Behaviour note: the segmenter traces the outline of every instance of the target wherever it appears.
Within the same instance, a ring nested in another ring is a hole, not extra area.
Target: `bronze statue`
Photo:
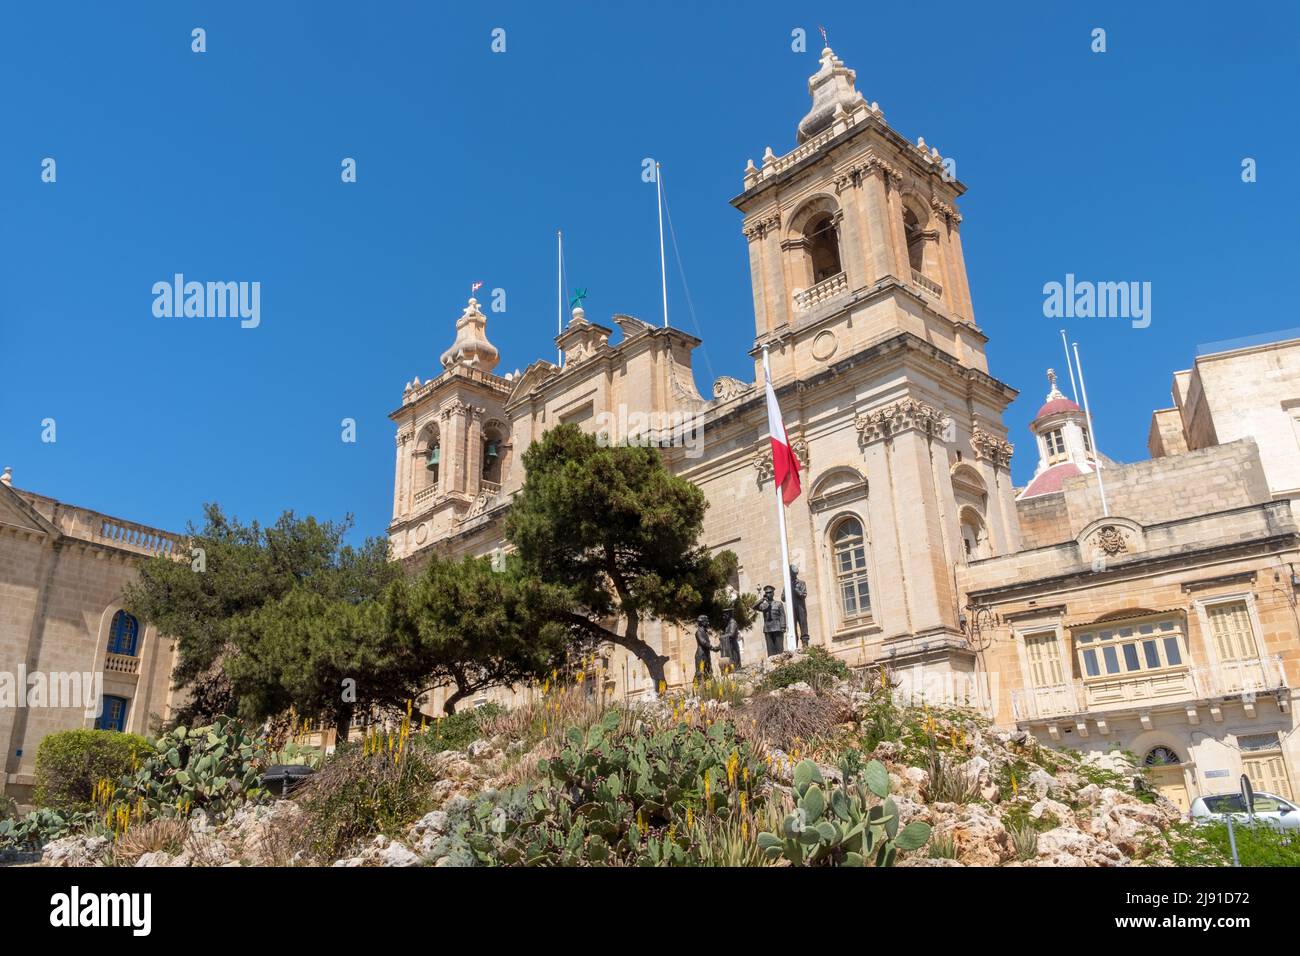
[[[766,645],[766,651],[768,658],[784,651],[786,624],[786,612],[783,602],[775,598],[775,588],[769,585],[763,587],[763,596],[754,608],[763,616],[763,628]]]
[[[722,649],[717,646],[711,645],[709,639],[709,618],[705,615],[700,615],[697,619],[697,628],[695,634],[697,645],[695,657],[695,679],[712,678],[712,673],[710,651],[718,652]]]
[[[790,566],[791,585],[793,592],[793,606],[794,620],[799,639],[804,649],[808,648],[810,641],[808,626],[807,607],[807,599],[808,591],[807,584],[798,578],[799,568],[794,565]],[[784,591],[781,597],[785,598]]]
[[[742,665],[742,657],[738,624],[735,619],[734,610],[728,607],[724,612],[724,626],[720,641],[721,652],[724,657],[729,658],[733,669],[739,669]]]

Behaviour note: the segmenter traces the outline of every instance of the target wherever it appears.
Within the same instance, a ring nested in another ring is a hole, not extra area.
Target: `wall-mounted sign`
[[[1214,778],[1224,778],[1229,776],[1229,771],[1225,769],[1221,769],[1217,770],[1207,770],[1204,775],[1207,779]]]

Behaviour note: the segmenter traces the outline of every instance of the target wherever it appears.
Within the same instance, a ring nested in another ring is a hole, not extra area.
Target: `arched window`
[[[417,494],[426,491],[430,494],[438,487],[441,463],[441,443],[439,427],[435,424],[430,424],[422,432],[416,451],[417,460],[414,487]]]
[[[502,466],[505,453],[505,443],[500,429],[495,426],[489,426],[484,430],[482,446],[482,481],[500,486],[503,471]]]
[[[871,614],[865,536],[861,522],[855,517],[846,517],[837,522],[833,528],[831,536],[835,574],[842,615],[846,619],[861,617]]]
[[[813,275],[813,284],[819,283],[842,272],[837,226],[831,213],[827,212],[818,215],[808,223],[805,232],[807,239],[807,248]]]
[[[139,624],[137,619],[123,610],[118,610],[111,621],[108,648],[108,653],[136,657],[138,650]]]
[[[978,560],[989,556],[988,534],[983,519],[973,507],[964,507],[961,512],[961,532],[966,560]]]
[[[1181,761],[1176,752],[1171,748],[1164,746],[1156,746],[1149,751],[1144,760],[1145,765],[1151,767],[1178,765]]]
[[[923,226],[915,212],[910,208],[904,207],[904,229],[907,245],[910,268],[920,273],[924,273],[925,261],[925,249],[926,237],[923,230]]]

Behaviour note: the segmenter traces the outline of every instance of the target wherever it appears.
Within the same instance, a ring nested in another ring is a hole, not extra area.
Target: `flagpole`
[[[562,240],[562,231],[557,230],[557,337],[563,334],[563,263]],[[557,365],[563,366],[563,351],[557,345]]]
[[[1074,369],[1071,363],[1069,348],[1067,343],[1065,330],[1061,328],[1060,332],[1065,353],[1067,360],[1067,368],[1070,379],[1073,399],[1077,406],[1079,395],[1075,383]]]
[[[1096,472],[1104,518],[1110,516],[1102,478],[1099,446],[1096,433],[1093,426],[1077,343],[1073,343],[1075,365],[1078,370],[1078,381],[1084,404],[1085,415],[1089,431],[1094,458],[1094,467]]]
[[[784,504],[782,486],[775,481],[775,467],[773,484],[774,484],[782,560],[782,577],[784,585],[784,605],[786,625],[785,640],[786,650],[792,653],[798,649],[794,630],[793,611],[793,594]],[[762,354],[765,386],[770,386],[771,379],[768,355],[768,346],[764,344]],[[781,441],[786,440],[787,436],[781,435]]]
[[[666,290],[666,269],[663,224],[662,188],[661,183],[662,175],[660,163],[656,162],[655,167],[656,172],[657,204],[659,228],[659,242],[661,265],[661,283],[663,310],[663,322],[664,328],[668,328],[668,308]]]

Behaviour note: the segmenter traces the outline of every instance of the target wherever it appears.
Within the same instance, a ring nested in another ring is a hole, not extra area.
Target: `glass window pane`
[[[1145,664],[1148,669],[1156,669],[1161,667],[1157,644],[1154,640],[1143,641],[1143,645],[1145,660]]]
[[[1083,654],[1085,670],[1087,676],[1096,676],[1100,673],[1095,649],[1086,649]]]
[[[1137,645],[1130,643],[1122,646],[1124,657],[1126,670],[1131,671],[1136,671],[1140,669]]]
[[[1115,674],[1119,672],[1119,668],[1118,655],[1115,646],[1111,645],[1103,648],[1103,653],[1107,674]]]
[[[1182,664],[1181,654],[1177,638],[1173,637],[1167,637],[1163,639],[1166,658],[1168,666],[1175,666]]]

